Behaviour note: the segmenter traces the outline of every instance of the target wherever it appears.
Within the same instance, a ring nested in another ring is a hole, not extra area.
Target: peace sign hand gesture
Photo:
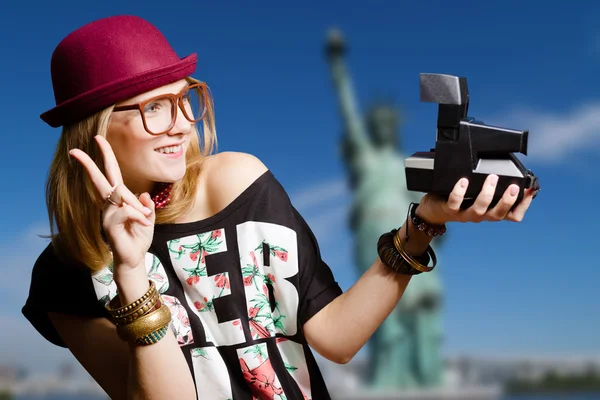
[[[78,149],[71,150],[69,154],[78,160],[85,169],[101,197],[106,200],[103,210],[102,225],[108,239],[112,252],[115,267],[124,268],[135,268],[143,263],[146,253],[152,243],[155,217],[154,203],[148,193],[144,193],[138,198],[124,185],[120,169],[112,148],[105,138],[99,135],[95,138],[101,150],[105,166],[106,178],[90,157],[84,152]]]

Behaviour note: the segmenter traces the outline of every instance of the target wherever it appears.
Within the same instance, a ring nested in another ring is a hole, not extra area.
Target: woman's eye
[[[160,110],[160,104],[158,103],[149,103],[144,107],[144,111],[147,112],[155,112]]]

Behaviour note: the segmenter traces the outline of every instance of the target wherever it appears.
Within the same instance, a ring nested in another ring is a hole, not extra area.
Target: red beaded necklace
[[[163,208],[170,203],[171,195],[172,183],[159,183],[156,188],[153,195],[152,194],[152,199],[155,205],[155,209]]]

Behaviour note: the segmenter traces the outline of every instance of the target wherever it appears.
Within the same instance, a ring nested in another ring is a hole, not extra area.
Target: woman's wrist
[[[450,221],[438,215],[432,215],[430,207],[423,207],[421,202],[416,207],[413,212],[415,216],[426,224],[433,227],[439,227],[443,226]]]
[[[421,255],[426,252],[427,246],[429,245],[433,238],[429,236],[424,232],[419,230],[414,224],[412,220],[409,218],[406,225],[404,229],[406,229],[405,234],[401,235],[402,239],[407,251],[411,254],[416,256]],[[408,236],[409,240],[405,241],[405,236]]]
[[[411,203],[408,212],[408,216],[400,236],[408,253],[414,256],[419,256],[424,254],[431,242],[435,237],[443,235],[446,231],[445,224],[435,224],[430,222],[426,215],[424,216],[420,209],[421,203]]]
[[[129,266],[121,265],[115,265],[113,278],[117,287],[117,293],[119,296],[121,304],[124,305],[134,302],[146,293],[149,287],[149,279],[146,271],[145,262],[142,262],[141,264],[133,268]]]

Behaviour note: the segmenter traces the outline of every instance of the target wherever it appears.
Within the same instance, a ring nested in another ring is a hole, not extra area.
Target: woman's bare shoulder
[[[205,159],[203,169],[201,176],[201,184],[206,190],[204,197],[214,211],[218,211],[223,209],[240,195],[255,181],[269,169],[256,157],[248,153],[234,152],[223,152],[210,156]]]

